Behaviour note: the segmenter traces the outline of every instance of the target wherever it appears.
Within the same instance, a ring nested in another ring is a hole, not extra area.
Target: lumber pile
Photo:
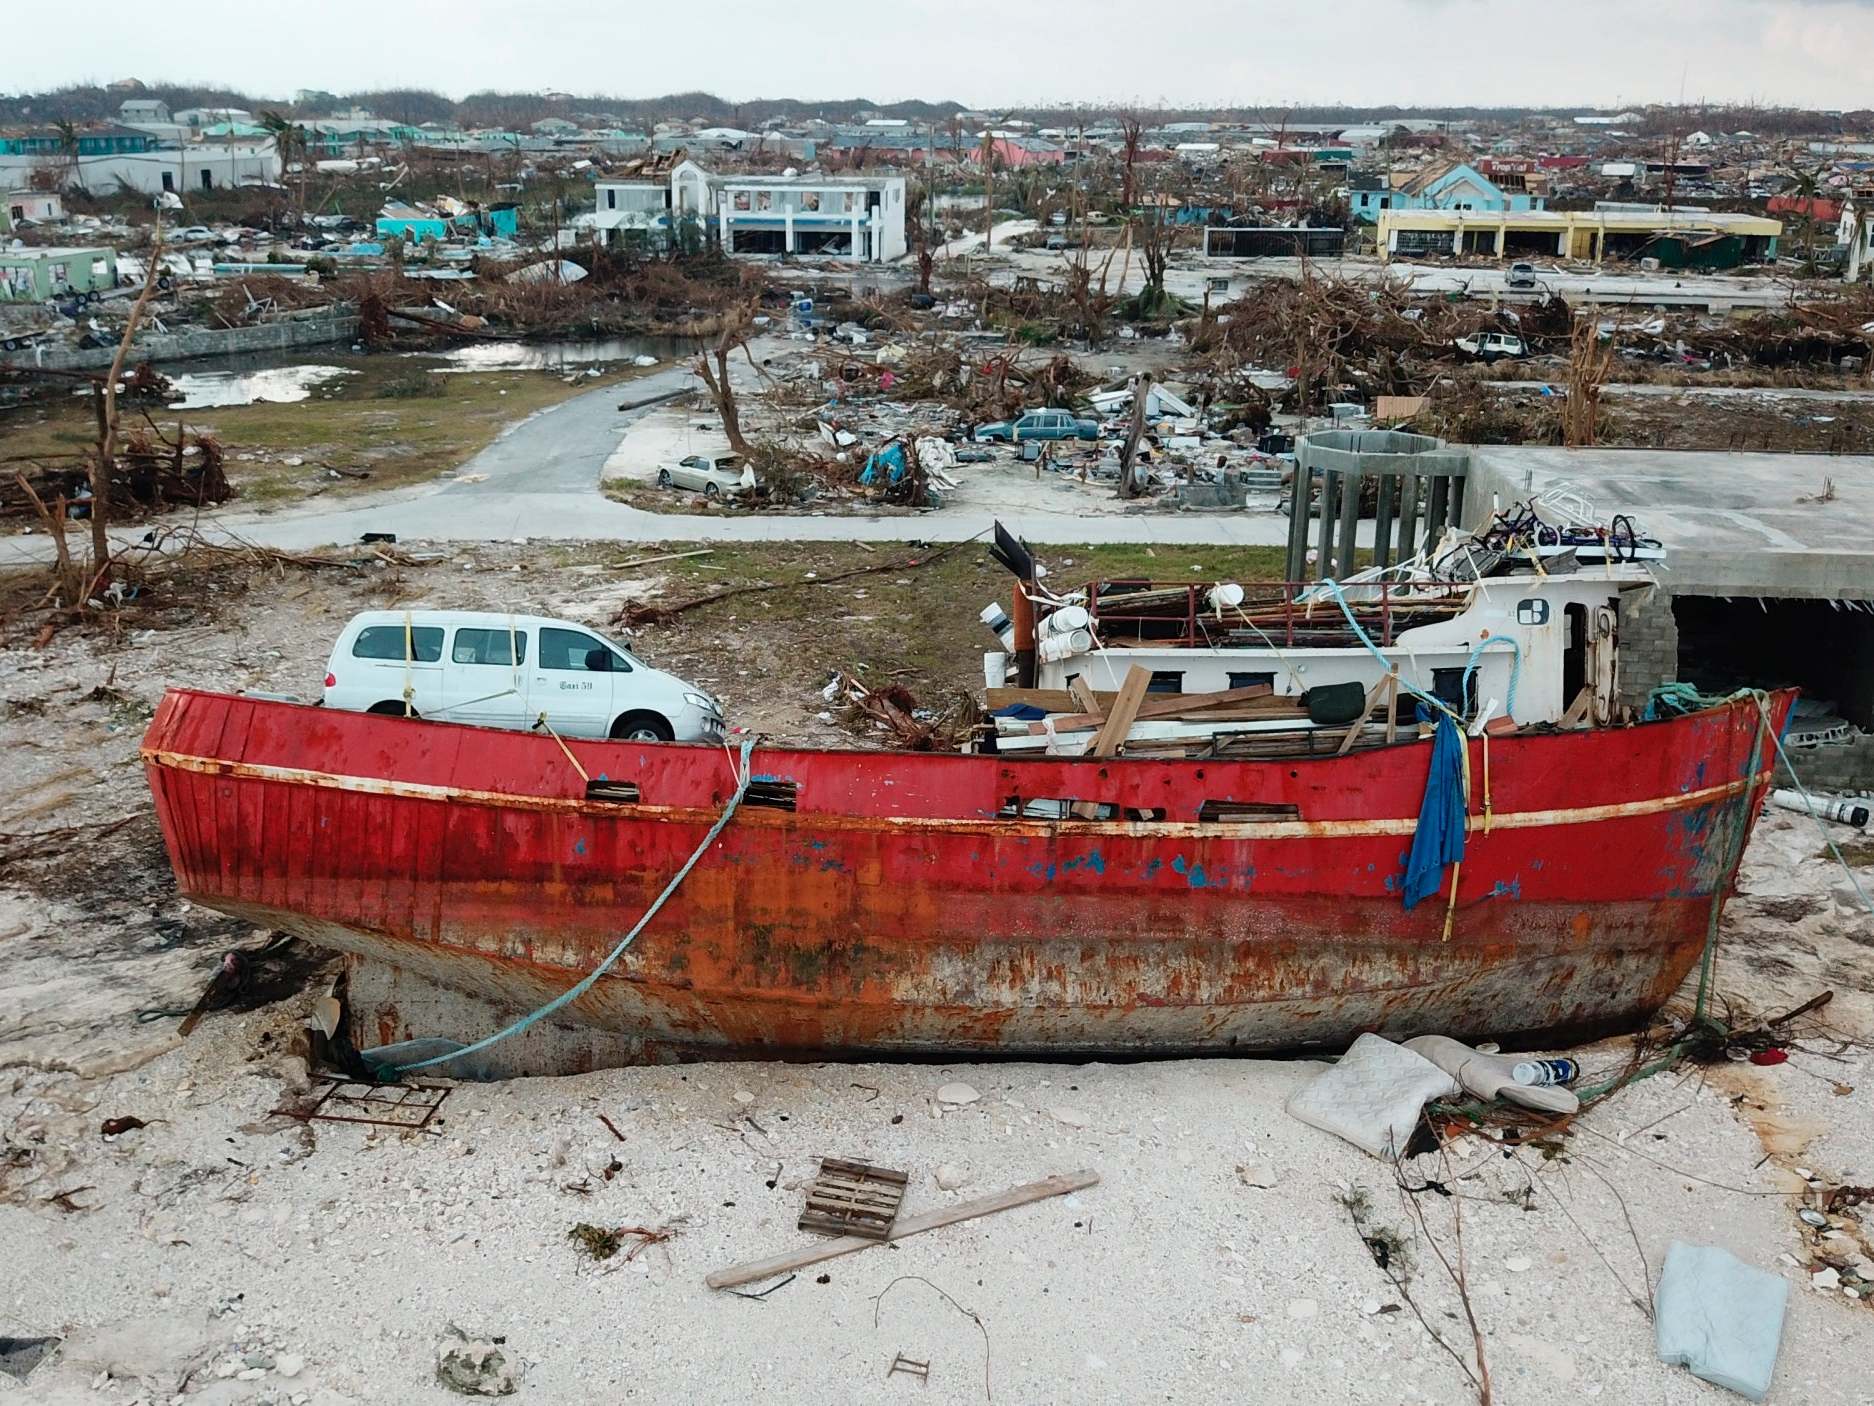
[[[1077,680],[1072,691],[991,687],[986,696],[998,753],[1035,756],[1210,757],[1243,759],[1342,754],[1356,747],[1380,745],[1397,739],[1395,676],[1382,679],[1369,690],[1359,719],[1344,725],[1314,723],[1300,696],[1278,696],[1267,684],[1205,693],[1149,695],[1149,672],[1134,664],[1117,692],[1095,692]],[[992,716],[1010,708],[1042,709],[1044,718]]]

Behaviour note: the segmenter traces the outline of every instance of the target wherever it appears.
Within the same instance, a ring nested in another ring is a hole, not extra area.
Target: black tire
[[[666,742],[674,740],[674,730],[667,719],[656,713],[643,710],[624,713],[614,721],[609,734],[612,739],[645,742],[657,741]]]
[[[673,484],[673,480],[670,472],[666,469],[659,469],[657,477],[657,485],[664,488],[670,488]]]
[[[404,717],[418,718],[421,716],[413,709],[408,709],[402,700],[383,700],[366,710],[369,714]]]
[[[706,498],[715,498],[720,496],[721,490],[719,485],[712,480],[705,483],[703,491]]]

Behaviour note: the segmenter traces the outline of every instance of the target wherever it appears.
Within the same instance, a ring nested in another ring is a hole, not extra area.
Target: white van
[[[543,617],[487,612],[416,610],[364,612],[352,619],[338,637],[325,675],[323,701],[327,707],[524,730],[542,720],[559,735],[644,741],[719,741],[725,732],[721,707],[713,697],[683,680],[646,666],[621,646],[585,626]]]

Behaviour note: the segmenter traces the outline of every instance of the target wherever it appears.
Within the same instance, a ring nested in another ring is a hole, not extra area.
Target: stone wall
[[[1874,735],[1858,734],[1848,745],[1828,745],[1804,749],[1789,749],[1788,755],[1802,784],[1811,791],[1841,793],[1874,792]],[[1777,769],[1777,785],[1788,785],[1788,768],[1780,760]]]
[[[1634,707],[1643,707],[1651,691],[1661,684],[1678,679],[1679,636],[1669,592],[1656,585],[1644,590],[1622,592],[1619,625],[1618,701]]]
[[[239,354],[277,351],[356,340],[360,321],[354,313],[331,316],[283,320],[243,327],[143,334],[133,344],[127,365]],[[114,345],[90,349],[29,349],[0,355],[0,363],[54,370],[109,369],[115,354]]]

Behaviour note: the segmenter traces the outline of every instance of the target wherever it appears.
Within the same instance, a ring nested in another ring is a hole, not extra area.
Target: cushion
[[[1789,1286],[1781,1277],[1749,1266],[1722,1249],[1673,1242],[1668,1249],[1656,1299],[1656,1346],[1662,1361],[1686,1366],[1695,1376],[1761,1403],[1769,1388],[1776,1361]]]
[[[1346,1139],[1374,1156],[1397,1158],[1409,1141],[1426,1101],[1458,1094],[1458,1081],[1417,1053],[1374,1034],[1362,1034],[1339,1061],[1288,1098],[1286,1110],[1301,1121]]]

